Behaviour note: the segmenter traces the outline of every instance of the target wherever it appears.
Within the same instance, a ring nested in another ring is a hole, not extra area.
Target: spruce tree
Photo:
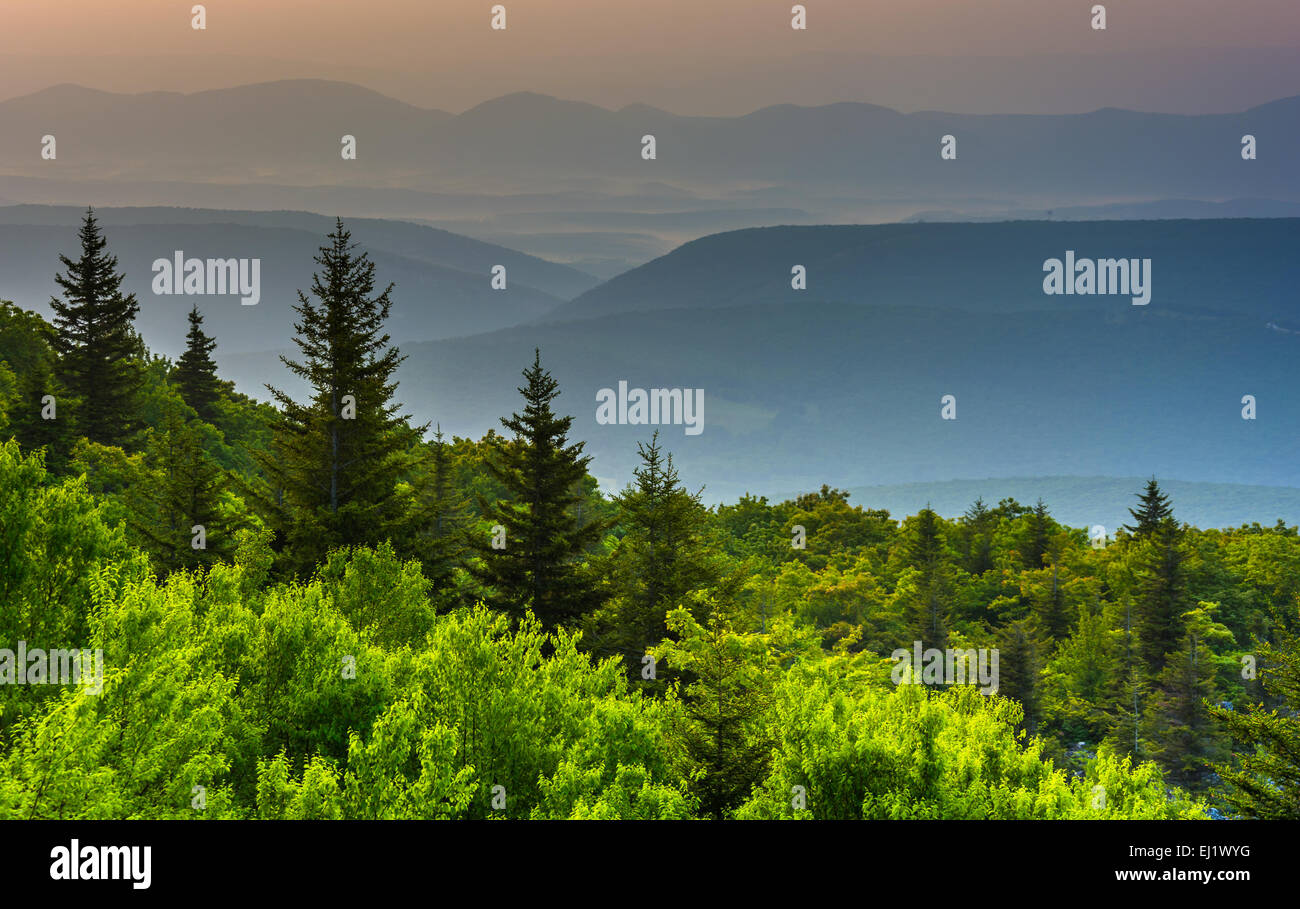
[[[1223,798],[1241,817],[1249,818],[1300,820],[1300,637],[1279,622],[1272,642],[1261,643],[1258,648],[1261,681],[1267,693],[1280,701],[1280,708],[1266,709],[1263,704],[1252,704],[1241,710],[1218,707],[1211,708],[1211,714],[1225,726],[1232,739],[1241,745],[1239,763],[1215,767],[1223,781]]]
[[[1045,557],[1049,552],[1052,523],[1047,506],[1040,497],[1027,518],[1027,533],[1024,551],[1024,563],[1026,568],[1032,570],[1042,569]]]
[[[489,503],[480,499],[480,511],[494,532],[474,544],[482,559],[473,569],[477,579],[489,589],[484,598],[489,605],[518,617],[529,607],[548,630],[570,622],[598,607],[605,597],[584,560],[605,528],[601,520],[581,520],[575,508],[580,502],[579,486],[591,457],[582,454],[585,442],[569,443],[567,436],[573,417],[556,415],[551,405],[559,393],[558,384],[540,364],[540,352],[536,349],[534,364],[523,372],[526,384],[518,389],[525,401],[524,410],[500,421],[515,436],[497,441],[486,465],[491,475],[508,490],[508,498]]]
[[[722,572],[716,554],[708,542],[707,511],[701,503],[699,493],[691,493],[681,485],[671,454],[663,455],[656,431],[648,444],[637,443],[642,464],[634,469],[634,483],[616,498],[626,530],[613,557],[613,587],[617,597],[615,647],[629,659],[629,668],[640,669],[639,657],[667,635],[666,615],[691,592],[711,587],[719,581]]]
[[[418,513],[419,538],[418,553],[426,577],[433,583],[434,593],[442,605],[453,606],[451,596],[455,571],[463,561],[464,537],[467,528],[469,508],[465,498],[456,486],[448,445],[439,425],[426,449],[425,470],[419,492]]]
[[[186,348],[178,360],[171,376],[186,403],[195,410],[204,421],[214,424],[218,415],[216,404],[221,396],[221,384],[216,374],[216,365],[211,355],[217,343],[202,330],[203,318],[195,305],[188,315],[189,327]]]
[[[1166,655],[1177,648],[1184,632],[1183,614],[1189,606],[1187,557],[1181,528],[1170,518],[1165,518],[1159,525],[1139,538],[1141,542],[1133,556],[1136,580],[1136,594],[1134,602],[1134,624],[1138,634],[1141,655],[1153,677],[1165,667]]]
[[[997,639],[999,661],[998,666],[998,695],[1017,700],[1021,705],[1023,712],[1023,728],[1032,735],[1037,729],[1040,717],[1041,645],[1034,621],[1013,621],[999,631]]]
[[[1122,664],[1115,686],[1115,696],[1106,739],[1118,754],[1132,757],[1135,761],[1146,758],[1147,754],[1139,733],[1143,707],[1149,695],[1149,674],[1142,660],[1132,600],[1124,605],[1123,643],[1120,657]]]
[[[913,641],[921,641],[924,648],[947,648],[949,615],[953,593],[951,567],[939,516],[927,505],[915,518],[903,544],[906,563],[917,571],[915,589],[908,598],[905,609],[908,629]]]
[[[322,560],[332,547],[373,544],[403,537],[409,504],[399,495],[398,482],[411,466],[410,450],[425,427],[410,428],[395,399],[394,370],[404,360],[383,327],[390,313],[392,284],[375,294],[375,267],[365,252],[359,254],[340,218],[314,260],[321,267],[312,278],[311,297],[299,290],[295,342],[301,353],[301,361],[280,357],[289,370],[310,385],[308,402],[298,403],[282,390],[267,386],[281,408],[270,451],[261,458],[276,505],[271,516],[289,567],[306,572]]]
[[[978,576],[994,568],[992,538],[997,522],[996,516],[987,506],[980,496],[963,515],[962,525],[967,541],[967,570],[972,574]]]
[[[1205,776],[1209,763],[1226,757],[1226,738],[1223,730],[1211,714],[1209,705],[1217,699],[1217,677],[1220,666],[1214,649],[1232,645],[1233,637],[1226,627],[1213,621],[1214,604],[1202,603],[1183,617],[1187,630],[1177,648],[1167,656],[1165,665],[1157,678],[1146,706],[1145,736],[1151,744],[1153,754],[1174,782],[1181,786],[1195,788]]]
[[[185,568],[206,567],[232,551],[235,527],[223,526],[220,501],[225,484],[223,472],[206,453],[195,424],[186,425],[177,413],[170,413],[164,430],[153,432],[146,454],[147,476],[133,486],[128,502],[131,511],[130,526],[143,543],[161,574]]]
[[[1172,520],[1173,514],[1169,498],[1161,490],[1154,476],[1148,481],[1144,492],[1138,496],[1140,504],[1138,509],[1129,509],[1131,516],[1137,521],[1135,525],[1123,525],[1123,529],[1136,538],[1148,537],[1154,533],[1167,521]]]
[[[692,603],[672,611],[667,622],[678,640],[665,642],[655,653],[681,675],[672,685],[684,708],[675,716],[667,738],[704,816],[721,821],[750,795],[754,786],[766,777],[772,754],[772,741],[766,722],[773,694],[766,637],[737,629],[738,606],[729,596],[691,595]],[[707,615],[706,625],[696,621],[691,610]]]
[[[55,276],[65,299],[51,298],[56,334],[54,342],[59,357],[58,376],[65,389],[76,400],[76,421],[79,431],[91,441],[106,445],[127,446],[140,425],[136,413],[136,398],[144,377],[139,362],[144,349],[132,325],[139,308],[134,294],[121,293],[122,274],[117,272],[117,258],[106,252],[107,244],[92,210],[88,209],[79,232],[82,253],[77,261],[59,255],[68,273]]]

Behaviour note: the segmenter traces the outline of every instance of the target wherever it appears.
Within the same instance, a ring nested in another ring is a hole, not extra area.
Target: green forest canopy
[[[0,665],[0,817],[511,818],[1113,818],[1300,817],[1300,662],[1294,637],[1300,591],[1300,534],[1283,524],[1208,531],[1184,525],[1156,480],[1135,491],[1132,523],[1103,546],[1053,519],[1047,503],[976,502],[955,521],[926,510],[899,520],[828,486],[778,503],[750,496],[708,509],[681,482],[657,436],[644,440],[634,481],[613,497],[599,491],[539,351],[522,369],[521,409],[482,439],[447,438],[404,415],[392,374],[402,355],[384,331],[389,294],[340,221],[321,249],[317,279],[298,301],[298,357],[285,363],[313,389],[304,402],[272,389],[272,405],[238,393],[216,373],[221,351],[194,310],[186,352],[175,363],[144,349],[102,233],[88,214],[79,257],[64,258],[54,325],[4,302],[0,310]],[[958,684],[894,685],[892,653],[921,647],[999,652],[997,694]],[[102,687],[16,683],[18,643],[26,648],[102,650]]]

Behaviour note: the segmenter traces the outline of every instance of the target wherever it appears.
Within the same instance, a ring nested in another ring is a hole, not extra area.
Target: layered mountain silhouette
[[[504,95],[457,114],[418,107],[348,83],[303,78],[197,92],[111,93],[65,84],[0,102],[0,197],[20,203],[302,210],[418,221],[610,278],[704,235],[749,227],[1045,217],[1050,210],[1071,218],[1270,217],[1300,215],[1300,188],[1292,150],[1300,146],[1300,94],[1230,114],[1180,115],[1109,109],[1071,115],[969,115],[934,112],[903,113],[873,104],[775,105],[738,117],[681,116],[639,103],[614,110],[528,92]],[[1258,159],[1242,160],[1242,138],[1254,136]],[[42,158],[42,137],[56,137],[57,158]],[[956,159],[940,158],[943,137],[955,140]],[[341,156],[345,135],[356,139],[355,161]],[[653,161],[642,157],[645,136],[656,139]]]
[[[641,104],[613,110],[526,92],[504,96],[457,114],[414,107],[352,84],[316,80],[290,80],[185,94],[161,92],[126,95],[64,84],[0,103],[0,169],[11,175],[87,178],[361,185],[419,188],[472,186],[476,192],[535,191],[560,179],[596,190],[602,180],[664,180],[713,189],[769,184],[869,193],[877,199],[927,198],[967,199],[986,194],[1056,203],[1134,198],[1253,198],[1300,201],[1292,151],[1300,140],[1300,95],[1230,114],[1187,116],[1108,109],[1077,115],[963,115],[929,112],[906,114],[861,102],[809,107],[782,104],[737,117],[679,116]],[[1245,134],[1256,136],[1259,160],[1243,162],[1239,144]],[[58,138],[58,160],[41,160],[40,139],[47,134]],[[357,137],[357,160],[340,160],[340,140],[345,134]],[[940,160],[940,139],[947,134],[957,138],[957,160]],[[642,136],[656,137],[656,160],[642,159]]]

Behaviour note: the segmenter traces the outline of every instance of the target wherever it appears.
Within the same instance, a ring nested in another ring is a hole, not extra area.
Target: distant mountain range
[[[844,103],[815,107],[776,105],[739,117],[685,117],[640,104],[613,110],[526,92],[506,95],[456,115],[407,105],[356,85],[318,80],[288,80],[187,94],[156,92],[126,95],[64,84],[0,103],[0,161],[6,174],[162,180],[399,186],[426,189],[469,181],[501,191],[536,190],[556,180],[670,180],[712,187],[765,183],[868,192],[878,196],[967,198],[992,193],[1020,198],[1047,196],[1064,204],[1082,199],[1253,197],[1300,202],[1292,150],[1300,143],[1300,95],[1231,114],[1180,116],[1111,109],[1066,116],[963,115],[929,112],[906,114],[870,104]],[[1257,136],[1260,158],[1244,163],[1239,153],[1243,134]],[[58,161],[40,159],[40,138],[47,134],[58,137]],[[940,138],[957,137],[958,159],[940,160]],[[340,138],[357,137],[357,160],[340,159]],[[642,136],[656,136],[657,159],[642,160]]]
[[[1292,150],[1300,146],[1300,95],[1226,114],[1176,115],[1109,109],[1070,115],[972,115],[926,112],[906,114],[873,104],[775,105],[738,117],[679,116],[640,103],[614,110],[527,92],[504,95],[458,114],[412,106],[350,83],[299,79],[196,92],[111,93],[65,84],[0,102],[0,197],[17,203],[300,210],[420,222],[569,265],[605,280],[704,235],[747,227],[1049,217],[1079,219],[1300,216],[1300,186]],[[1249,133],[1258,141],[1258,160],[1241,160],[1241,138]],[[355,136],[357,159],[341,159],[341,138]],[[940,159],[943,136],[956,139],[957,159]],[[57,140],[57,159],[41,158],[41,137]],[[642,139],[656,139],[655,160],[642,159]]]

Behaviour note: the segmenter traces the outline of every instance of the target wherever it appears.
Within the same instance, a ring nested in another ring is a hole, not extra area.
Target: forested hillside
[[[571,414],[591,405],[556,382],[545,345],[514,362],[514,402],[482,438],[447,437],[397,380],[404,356],[389,334],[393,288],[339,220],[316,253],[313,281],[298,294],[293,348],[260,400],[237,392],[223,376],[221,340],[192,309],[185,352],[174,360],[150,352],[137,334],[138,304],[92,211],[57,271],[51,321],[6,303],[0,312],[0,521],[0,818],[1243,818],[1300,816],[1300,530],[1267,520],[1226,530],[1188,526],[1156,477],[1134,489],[1129,523],[1100,537],[1056,521],[1050,501],[974,500],[963,516],[893,515],[824,482],[784,502],[749,496],[711,507],[679,477],[671,450],[681,438],[650,433],[628,442],[636,465],[624,489],[607,495]],[[103,654],[71,684],[53,652]]]

